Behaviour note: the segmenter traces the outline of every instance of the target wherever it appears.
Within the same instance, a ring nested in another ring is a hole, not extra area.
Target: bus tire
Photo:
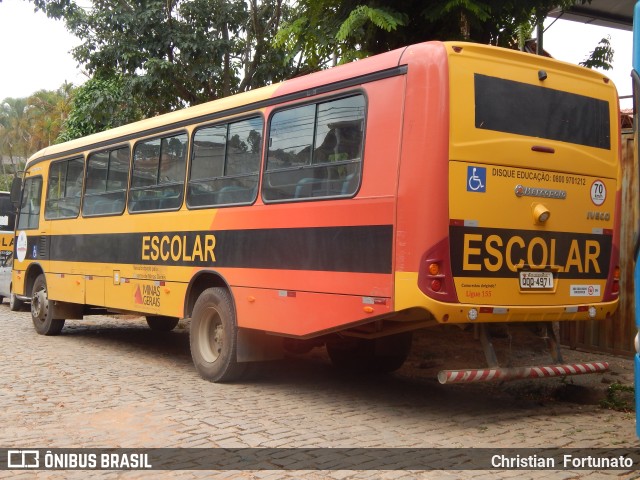
[[[228,290],[224,288],[215,287],[204,290],[197,299],[193,309],[190,330],[190,346],[192,358],[197,371],[206,380],[214,382],[227,382],[239,379],[245,369],[246,364],[237,362],[237,348],[238,330],[232,296]]]
[[[24,307],[24,302],[18,298],[17,298],[16,294],[12,292],[10,295],[9,303],[9,307],[11,311],[21,311]]]
[[[374,339],[353,338],[342,342],[327,342],[326,346],[329,357],[334,366],[357,372],[390,373],[400,368],[404,363],[410,352],[412,337],[411,331]]]
[[[65,319],[53,319],[53,311],[51,303],[48,297],[45,275],[41,273],[36,279],[33,285],[31,304],[31,313],[34,326],[38,334],[51,336],[59,334],[64,326]]]
[[[168,332],[174,329],[179,323],[179,319],[174,317],[160,316],[146,316],[146,320],[148,325],[151,329],[155,331]]]

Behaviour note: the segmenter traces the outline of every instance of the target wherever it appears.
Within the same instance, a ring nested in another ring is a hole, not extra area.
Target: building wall
[[[638,235],[639,202],[640,198],[638,175],[638,166],[634,160],[633,151],[633,132],[624,130],[622,136],[622,188],[621,241],[620,250],[621,262],[620,306],[613,318],[608,321],[573,322],[561,325],[561,342],[565,345],[576,348],[597,352],[603,352],[631,356],[635,353],[634,338],[636,334],[633,285],[634,255],[635,241]]]

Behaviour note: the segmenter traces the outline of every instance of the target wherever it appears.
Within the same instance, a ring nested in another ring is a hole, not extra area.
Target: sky
[[[41,89],[56,90],[66,81],[78,85],[88,79],[71,55],[70,50],[79,44],[79,40],[67,31],[63,22],[49,19],[41,12],[34,12],[33,5],[25,0],[1,0],[0,5],[0,95],[0,100],[9,97],[26,97]],[[631,78],[632,32],[587,25],[559,19],[545,31],[544,47],[554,58],[572,63],[584,61],[603,37],[610,35],[614,54],[613,71],[603,72],[616,84],[620,96],[631,95]],[[623,100],[622,108],[631,108],[631,100]],[[552,23],[554,19],[547,19],[545,27]]]

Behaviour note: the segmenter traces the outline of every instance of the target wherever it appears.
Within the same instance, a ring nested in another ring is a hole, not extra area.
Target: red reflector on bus
[[[493,307],[480,307],[479,312],[482,313],[489,313],[489,314],[493,313]]]
[[[535,145],[531,147],[531,150],[535,152],[548,153],[552,154],[556,152],[554,148],[536,145]]]
[[[611,293],[614,294],[618,294],[619,292],[619,283],[616,279],[612,284],[611,289]]]

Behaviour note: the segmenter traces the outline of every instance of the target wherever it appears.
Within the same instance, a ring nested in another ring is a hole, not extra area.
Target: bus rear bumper
[[[577,304],[535,304],[536,295],[532,295],[530,305],[512,305],[461,303],[454,303],[444,302],[426,295],[418,288],[417,281],[418,273],[397,272],[395,279],[395,300],[394,304],[397,311],[415,308],[420,308],[428,311],[438,323],[465,323],[472,324],[485,323],[574,321],[603,320],[611,317],[616,311],[618,307],[618,299],[606,302],[595,302],[590,303],[588,298],[584,298],[585,303]]]

